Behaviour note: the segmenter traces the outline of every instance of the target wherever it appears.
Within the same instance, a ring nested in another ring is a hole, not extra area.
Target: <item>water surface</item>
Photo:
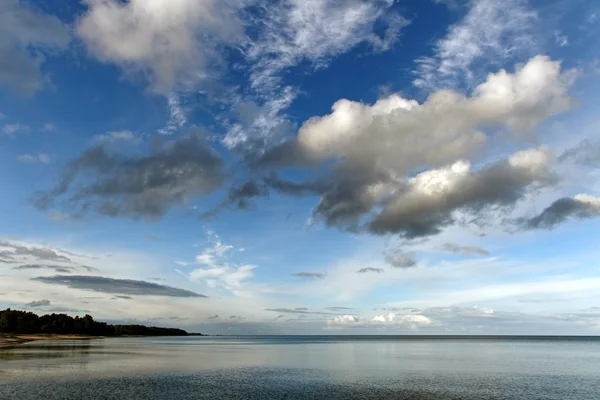
[[[597,400],[600,396],[600,340],[454,340],[341,337],[186,337],[182,338],[125,338],[31,342],[12,349],[0,349],[0,399],[89,399],[94,398],[117,399],[299,399],[303,398],[344,399],[525,399]]]

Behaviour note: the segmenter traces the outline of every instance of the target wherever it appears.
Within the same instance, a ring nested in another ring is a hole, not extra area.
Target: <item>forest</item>
[[[168,328],[139,325],[112,325],[105,322],[95,321],[92,316],[88,315],[81,317],[77,316],[73,317],[65,314],[58,314],[54,313],[39,316],[32,312],[7,309],[0,312],[0,333],[7,334],[75,334],[93,336],[185,336],[189,334],[184,330],[176,328]]]

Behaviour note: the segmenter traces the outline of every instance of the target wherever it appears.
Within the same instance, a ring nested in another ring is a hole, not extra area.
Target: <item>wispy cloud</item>
[[[537,13],[528,7],[526,0],[508,0],[504,1],[488,0],[470,0],[470,10],[460,22],[450,27],[445,37],[436,43],[433,56],[416,59],[418,67],[414,73],[418,76],[414,81],[415,85],[424,89],[452,88],[460,86],[473,87],[481,77],[487,75],[487,69],[480,66],[482,64],[496,66],[516,56],[529,55],[536,46],[535,26],[537,19]]]
[[[446,243],[440,248],[444,251],[466,255],[490,255],[489,251],[477,246],[461,246],[457,244],[453,243]]]
[[[325,278],[325,274],[321,273],[305,272],[300,272],[291,274],[293,276],[303,278],[308,278],[308,279],[312,278],[321,279]]]
[[[14,123],[10,124],[5,124],[2,128],[2,130],[6,135],[11,136],[19,132],[26,132],[30,129],[28,125],[26,125],[18,123]]]
[[[45,164],[50,163],[51,160],[49,155],[45,153],[39,153],[35,154],[23,154],[18,156],[17,159],[19,162],[28,163],[43,163]]]

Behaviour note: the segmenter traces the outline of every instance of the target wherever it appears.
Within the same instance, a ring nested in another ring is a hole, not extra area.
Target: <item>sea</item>
[[[451,399],[513,399],[600,400],[600,340],[592,338],[451,338],[324,336],[234,337],[193,337],[117,338],[86,340],[35,341],[12,348],[0,349],[0,399],[61,399],[374,399],[409,399],[428,400]]]

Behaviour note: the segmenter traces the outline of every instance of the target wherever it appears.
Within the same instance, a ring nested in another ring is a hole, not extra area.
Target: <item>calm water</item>
[[[34,342],[12,349],[0,349],[0,399],[300,399],[537,399],[600,400],[600,341],[586,340],[442,340],[415,340],[306,337],[264,338],[189,337],[179,338],[102,339],[87,341],[58,341]]]

